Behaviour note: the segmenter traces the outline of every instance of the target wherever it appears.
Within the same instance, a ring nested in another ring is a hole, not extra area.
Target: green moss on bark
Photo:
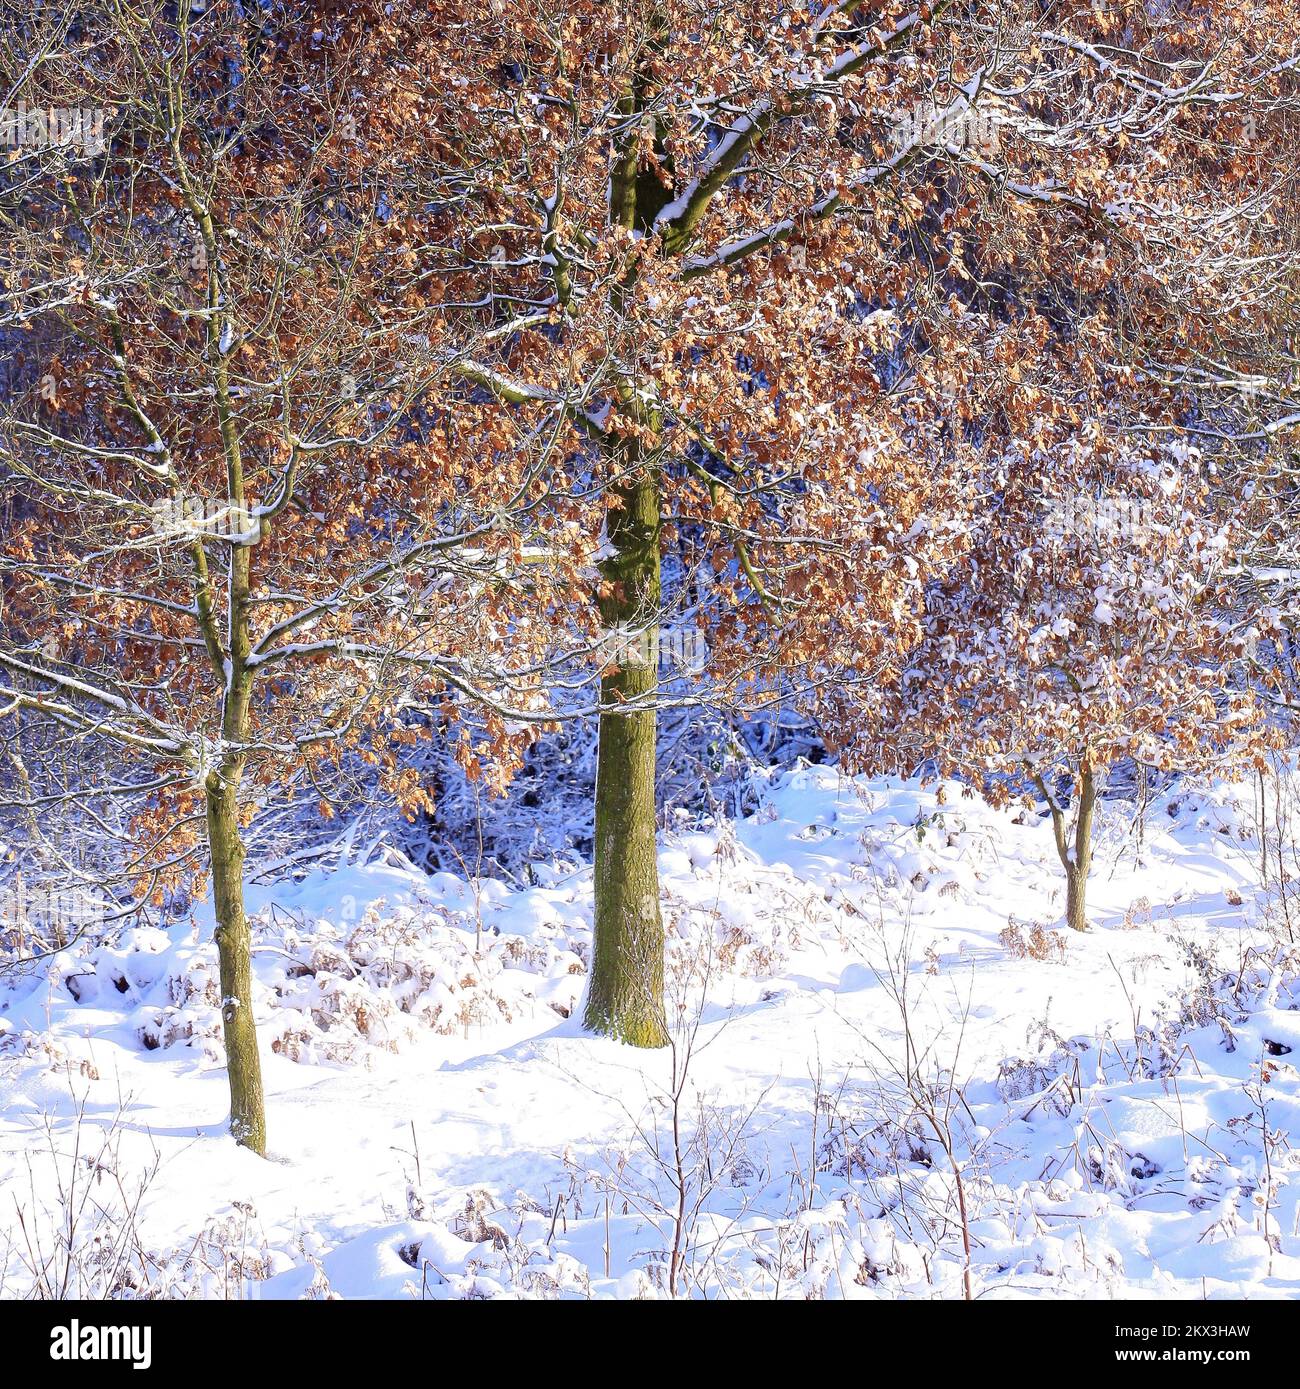
[[[237,781],[225,780],[215,773],[208,779],[206,807],[216,922],[215,938],[218,949],[222,1015],[231,1104],[230,1131],[239,1143],[264,1156],[266,1151],[266,1127],[263,1086],[252,1005],[251,934],[244,906],[243,879],[244,849],[239,830],[237,806]]]
[[[636,632],[637,640],[624,644],[620,666],[602,680],[602,704],[615,707],[640,698],[651,706],[631,713],[606,712],[600,718],[595,811],[595,910],[593,955],[585,1016],[586,1028],[634,1046],[653,1047],[667,1044],[663,999],[664,941],[657,866],[655,787],[656,719],[652,697],[657,681],[658,628],[653,623],[660,596],[660,506],[657,479],[649,468],[617,492],[619,506],[610,512],[607,530],[612,552],[601,568],[610,590],[600,604],[606,630]]]

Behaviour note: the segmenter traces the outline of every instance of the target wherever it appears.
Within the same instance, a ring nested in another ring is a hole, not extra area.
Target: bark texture
[[[652,706],[632,713],[607,712],[600,717],[595,814],[594,945],[584,1025],[589,1029],[635,1046],[654,1047],[667,1043],[663,1003],[664,940],[657,869],[655,791],[656,715]],[[658,678],[658,628],[652,623],[659,603],[660,570],[658,484],[649,468],[618,493],[619,507],[609,513],[608,534],[612,553],[601,569],[611,590],[600,606],[605,629],[618,634],[618,667],[602,679],[602,704],[614,706],[651,695]]]
[[[244,906],[243,872],[244,848],[240,834],[237,803],[238,784],[213,773],[207,783],[207,820],[216,920],[215,940],[218,948],[222,1015],[231,1104],[230,1130],[236,1141],[263,1156],[266,1151],[266,1127],[263,1086],[252,1005],[251,936]]]

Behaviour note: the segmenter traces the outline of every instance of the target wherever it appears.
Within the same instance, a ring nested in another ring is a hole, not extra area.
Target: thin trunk
[[[239,792],[244,769],[244,756],[238,755],[225,759],[217,785],[208,777],[209,834],[212,853],[224,1029],[231,1100],[231,1133],[239,1143],[264,1156],[267,1148],[264,1096],[252,1003],[251,972],[251,935],[244,907],[244,852],[239,823]],[[249,665],[251,646],[249,607],[251,588],[251,550],[247,544],[234,544],[230,551],[229,601],[230,669],[223,707],[223,737],[229,744],[245,743],[249,738],[253,675]],[[246,499],[239,437],[231,399],[227,349],[218,343],[215,370],[218,415],[226,458],[229,500],[239,516],[246,514]],[[220,315],[223,336],[229,323]]]
[[[635,1046],[654,1047],[667,1043],[663,1001],[664,936],[659,900],[655,808],[656,714],[652,707],[629,714],[607,712],[600,716],[595,809],[594,946],[585,1019],[586,1028]],[[609,512],[608,537],[613,554],[601,566],[610,591],[600,604],[605,630],[617,634],[617,669],[602,679],[602,704],[612,706],[653,694],[658,678],[658,629],[653,620],[658,609],[660,580],[660,506],[658,482],[651,468],[644,468],[627,486],[616,489],[620,507]]]
[[[245,754],[236,752],[209,773],[205,781],[207,824],[215,910],[223,1024],[231,1102],[230,1130],[237,1142],[264,1156],[266,1149],[264,1094],[252,1007],[251,938],[244,905],[244,851],[239,824],[239,791],[245,766]],[[170,146],[180,189],[202,238],[207,268],[207,350],[211,364],[213,394],[226,471],[227,503],[236,517],[248,515],[239,428],[231,385],[230,358],[236,340],[228,289],[224,283],[218,230],[210,208],[192,178],[183,151],[184,102],[179,85],[169,77]],[[204,545],[200,538],[191,549],[195,566],[196,611],[214,673],[222,682],[221,738],[229,746],[247,744],[253,684],[249,614],[251,591],[251,557],[248,543],[230,545],[228,597],[229,651],[222,649]]]
[[[224,1032],[231,1103],[230,1130],[237,1142],[264,1156],[266,1149],[266,1126],[263,1087],[252,1006],[251,935],[244,905],[243,865],[245,853],[240,831],[239,792],[246,761],[242,754],[227,757],[206,779],[207,815],[216,917]],[[230,618],[230,668],[223,700],[222,733],[227,744],[245,744],[249,735],[253,676],[249,664],[251,643],[248,614],[251,585],[251,559],[249,546],[235,543],[230,550],[229,606]],[[223,359],[217,372],[219,414],[227,448],[228,478],[231,502],[242,509],[245,502],[241,460],[228,401],[228,379]]]
[[[231,1104],[230,1132],[237,1142],[264,1156],[266,1149],[266,1128],[263,1087],[252,1006],[251,937],[244,906],[243,870],[244,852],[238,821],[238,792],[240,769],[228,769],[223,773],[211,773],[206,786],[207,821],[216,918],[215,940],[218,946],[222,1015]]]
[[[1068,830],[1065,810],[1056,801],[1043,778],[1031,771],[1033,781],[1049,808],[1057,852],[1065,870],[1067,883],[1066,922],[1070,928],[1084,933],[1089,929],[1086,916],[1086,890],[1092,855],[1092,832],[1098,788],[1094,769],[1084,766],[1077,777],[1078,801],[1072,846]]]
[[[1089,930],[1085,913],[1087,881],[1092,858],[1092,831],[1097,792],[1095,775],[1091,768],[1081,770],[1078,787],[1079,800],[1075,829],[1075,844],[1072,864],[1067,863],[1067,923],[1072,929],[1083,932]]]

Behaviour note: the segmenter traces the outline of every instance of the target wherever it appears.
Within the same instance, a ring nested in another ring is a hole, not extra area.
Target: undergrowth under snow
[[[0,1295],[767,1297],[1288,1296],[1300,1291],[1300,1164],[1287,1137],[1299,1124],[1300,980],[1284,912],[1261,892],[1259,829],[1249,787],[1178,788],[1141,816],[1121,801],[1104,806],[1087,936],[1060,929],[1064,882],[1048,826],[1026,811],[993,811],[952,784],[858,783],[812,767],[772,778],[750,819],[663,838],[661,849],[674,1047],[644,1054],[583,1035],[578,1025],[591,925],[591,872],[554,869],[526,890],[419,872],[392,851],[253,892],[257,1015],[268,1091],[270,1161],[258,1160],[225,1136],[215,952],[206,913],[71,949],[0,987],[0,1183],[15,1195],[0,1215]]]

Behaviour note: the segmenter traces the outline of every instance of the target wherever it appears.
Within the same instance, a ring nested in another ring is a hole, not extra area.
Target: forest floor
[[[818,766],[769,778],[757,815],[660,840],[675,1047],[643,1053],[583,1035],[578,1026],[591,920],[591,871],[541,870],[530,888],[419,873],[390,850],[252,892],[270,1160],[242,1151],[228,1138],[210,916],[203,904],[166,926],[130,927],[109,943],[76,946],[0,990],[0,1294],[252,1297],[658,1297],[1280,1297],[1300,1294],[1300,1087],[1300,981],[1282,904],[1267,895],[1250,786],[1179,787],[1147,807],[1104,803],[1085,935],[1062,929],[1064,878],[1047,823],[1025,810],[994,811],[950,785],[852,781]]]

